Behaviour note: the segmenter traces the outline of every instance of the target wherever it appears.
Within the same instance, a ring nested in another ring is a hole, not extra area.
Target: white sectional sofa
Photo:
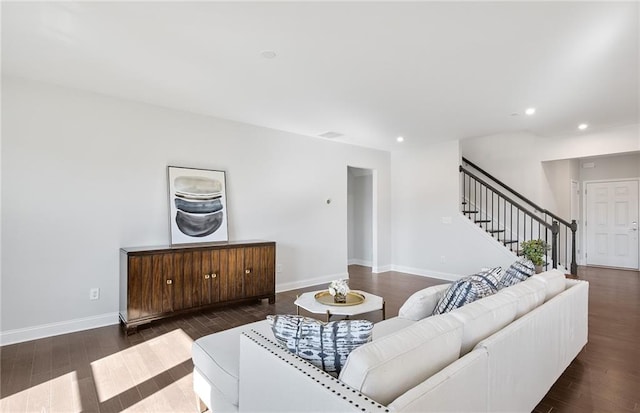
[[[373,332],[373,340],[351,352],[338,378],[333,377],[288,351],[277,343],[266,320],[203,337],[193,344],[194,388],[201,401],[214,412],[357,412],[531,412],[587,342],[588,282],[566,279],[560,271],[551,270],[443,315],[429,316],[447,286],[434,286],[416,293],[400,308],[399,316],[375,324]]]

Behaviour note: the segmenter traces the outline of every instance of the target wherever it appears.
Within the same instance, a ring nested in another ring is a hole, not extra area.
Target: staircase
[[[540,238],[550,246],[543,268],[559,268],[565,271],[569,270],[573,276],[577,274],[576,254],[575,245],[577,226],[575,220],[569,222],[532,202],[464,157],[459,169],[461,176],[462,207],[461,212],[516,255],[521,255],[520,246],[522,242]]]

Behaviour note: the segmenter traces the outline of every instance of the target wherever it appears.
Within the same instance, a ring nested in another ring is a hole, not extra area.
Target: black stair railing
[[[463,157],[463,161],[478,172],[473,171],[460,165],[463,213],[516,254],[520,254],[520,243],[532,239],[543,239],[551,248],[545,267],[548,268],[549,257],[553,268],[561,265],[570,270],[573,275],[577,274],[577,270],[575,245],[577,225],[574,220],[570,223],[551,212],[540,207],[471,162]],[[485,178],[479,177],[481,173]]]

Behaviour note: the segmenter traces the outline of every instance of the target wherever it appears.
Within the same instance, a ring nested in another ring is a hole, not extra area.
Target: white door
[[[638,269],[638,181],[618,181],[614,182],[586,183],[586,208],[587,264]]]

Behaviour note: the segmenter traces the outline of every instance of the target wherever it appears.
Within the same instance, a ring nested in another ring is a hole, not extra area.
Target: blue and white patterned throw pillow
[[[351,351],[364,344],[371,341],[373,323],[366,320],[343,320],[324,323],[314,319],[293,315],[271,315],[267,316],[276,340],[290,351],[328,373],[337,377]]]
[[[509,268],[505,270],[500,281],[502,289],[516,284],[527,279],[535,273],[535,267],[531,260],[523,257],[515,261]]]
[[[501,288],[500,279],[501,267],[495,267],[460,279],[453,283],[447,290],[434,309],[433,315],[443,314],[460,307],[495,293]]]

